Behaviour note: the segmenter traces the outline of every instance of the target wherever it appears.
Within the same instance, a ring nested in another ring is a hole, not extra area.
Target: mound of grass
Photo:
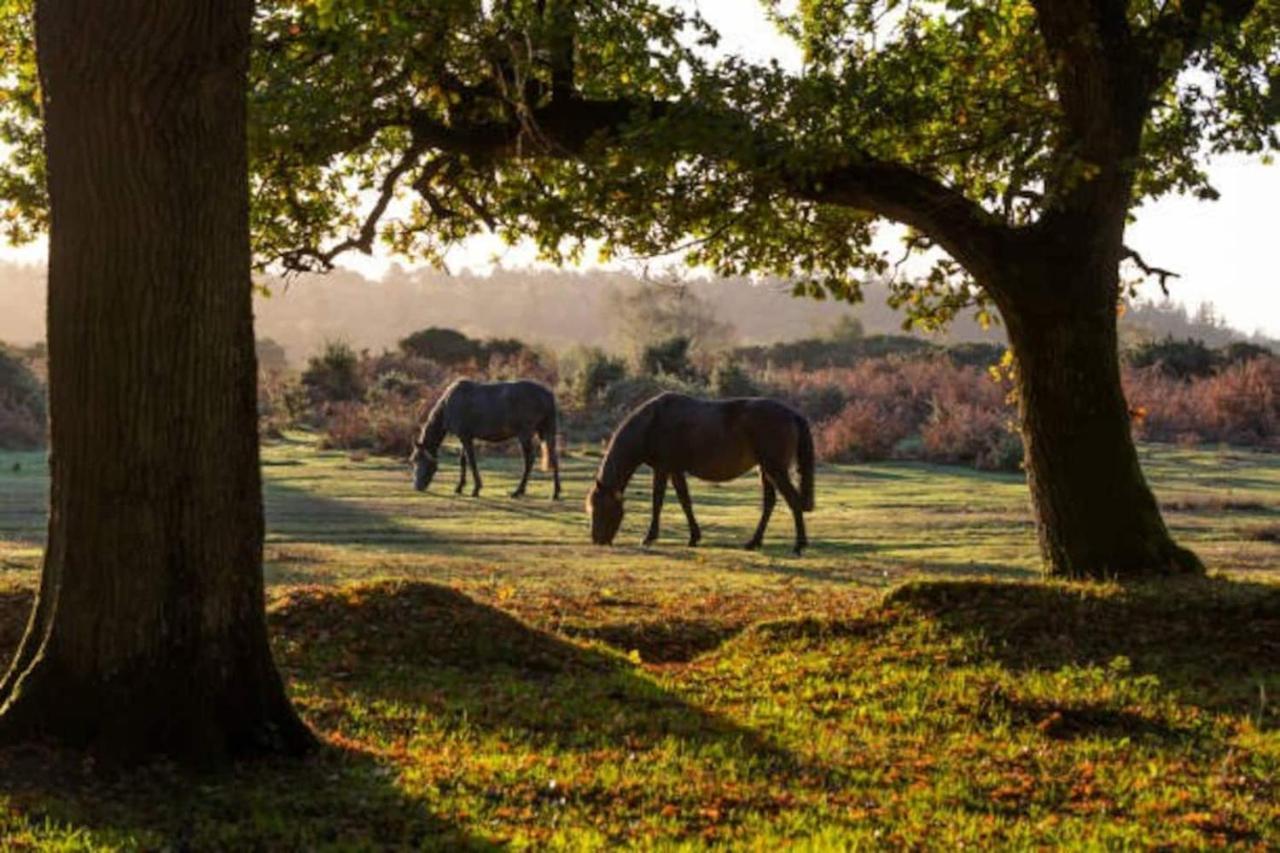
[[[636,641],[580,614],[571,638],[448,586],[402,581],[291,589],[270,610],[277,654],[301,710],[327,746],[301,765],[245,764],[229,779],[183,779],[161,765],[111,781],[45,753],[0,753],[0,833],[17,843],[91,847],[189,845],[199,848],[477,848],[498,845],[590,848],[613,845],[854,846],[1202,846],[1227,842],[1267,849],[1280,842],[1280,716],[1268,697],[1280,696],[1280,590],[1269,585],[1214,580],[1134,589],[975,582],[920,582],[898,588],[879,601],[809,618],[764,621],[738,632],[732,621],[687,628],[701,643],[687,661],[649,664],[626,648]]]

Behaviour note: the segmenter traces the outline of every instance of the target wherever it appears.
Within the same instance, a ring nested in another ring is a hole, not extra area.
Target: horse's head
[[[414,488],[418,491],[426,491],[438,468],[438,457],[427,449],[421,441],[415,442],[414,449],[410,457],[410,461],[414,468]]]
[[[606,487],[597,479],[587,495],[586,509],[590,518],[592,541],[599,546],[611,544],[620,526],[624,511],[622,490]]]

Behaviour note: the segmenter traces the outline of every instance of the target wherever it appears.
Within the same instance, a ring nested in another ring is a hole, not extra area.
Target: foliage
[[[677,336],[652,343],[644,347],[640,354],[639,363],[641,374],[654,377],[665,376],[680,379],[690,380],[698,378],[698,372],[690,358],[690,349],[692,342],[688,337]]]
[[[1230,365],[1243,363],[1259,359],[1277,357],[1272,349],[1266,346],[1246,341],[1233,341],[1220,349],[1220,359],[1223,364]]]
[[[802,366],[806,368],[849,367],[863,360],[895,355],[900,356],[920,356],[937,351],[937,346],[922,338],[903,335],[874,334],[850,339],[822,338],[810,338],[765,345],[739,347],[732,352],[734,358],[761,368],[770,365],[781,367]]]
[[[575,347],[561,358],[561,377],[568,395],[568,402],[577,408],[585,409],[595,404],[607,387],[627,377],[627,365],[622,359],[611,356],[602,349],[594,347]]]
[[[480,359],[483,349],[481,344],[458,331],[446,328],[431,327],[411,334],[399,342],[400,350],[407,355],[433,361],[446,366],[456,366]]]
[[[985,342],[964,342],[946,346],[946,354],[956,365],[984,368],[1000,363],[1006,351],[1006,347],[1002,344]]]
[[[1171,376],[1158,366],[1144,369],[1127,369],[1124,376],[1126,392],[1134,417],[1134,432],[1145,439],[1186,443],[1225,442],[1248,446],[1280,449],[1280,359],[1269,357],[1231,364],[1213,375],[1188,381]]]
[[[1127,362],[1138,369],[1155,366],[1168,375],[1181,379],[1210,376],[1219,364],[1214,352],[1201,341],[1188,339],[1181,341],[1167,338],[1161,341],[1142,343],[1128,354]]]
[[[46,414],[45,387],[21,353],[0,343],[0,449],[24,449],[42,446],[45,440]]]
[[[718,359],[709,378],[708,389],[712,395],[722,398],[762,396],[762,387],[750,373],[729,356]]]
[[[359,357],[349,345],[340,341],[328,341],[320,354],[309,358],[307,365],[301,376],[301,381],[314,403],[356,401],[364,395],[364,384],[358,372]]]

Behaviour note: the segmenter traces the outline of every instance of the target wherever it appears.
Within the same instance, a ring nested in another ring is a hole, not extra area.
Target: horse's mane
[[[604,486],[624,490],[639,463],[638,457],[648,430],[655,416],[657,396],[628,415],[615,431],[597,472],[597,478]]]
[[[458,383],[454,382],[441,394],[432,407],[419,433],[418,444],[433,454],[436,453],[446,433],[445,418],[445,413],[448,402]]]

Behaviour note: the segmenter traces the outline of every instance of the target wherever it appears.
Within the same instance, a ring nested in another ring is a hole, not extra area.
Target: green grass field
[[[720,487],[692,483],[704,544],[688,550],[683,515],[670,494],[658,545],[639,547],[648,516],[648,472],[633,482],[619,546],[591,547],[581,503],[597,459],[574,453],[565,463],[566,501],[551,503],[547,478],[536,474],[527,499],[507,499],[517,474],[514,459],[490,455],[481,462],[486,488],[480,499],[453,496],[456,467],[446,465],[426,496],[412,492],[406,465],[319,451],[303,436],[264,448],[268,528],[266,573],[276,654],[299,708],[327,746],[302,764],[244,764],[227,777],[183,779],[162,764],[121,778],[91,774],[67,758],[32,749],[0,755],[0,829],[10,846],[236,849],[551,846],[587,849],[620,844],[677,848],[716,844],[755,849],[957,845],[1280,846],[1280,457],[1236,451],[1143,447],[1144,463],[1176,535],[1202,555],[1214,576],[1208,580],[1129,589],[1039,583],[1026,488],[1020,477],[917,464],[820,467],[810,553],[793,558],[789,515],[776,512],[763,553],[741,551],[758,518],[758,487],[753,477]],[[47,480],[41,455],[0,454],[0,652],[18,641],[41,553]]]

